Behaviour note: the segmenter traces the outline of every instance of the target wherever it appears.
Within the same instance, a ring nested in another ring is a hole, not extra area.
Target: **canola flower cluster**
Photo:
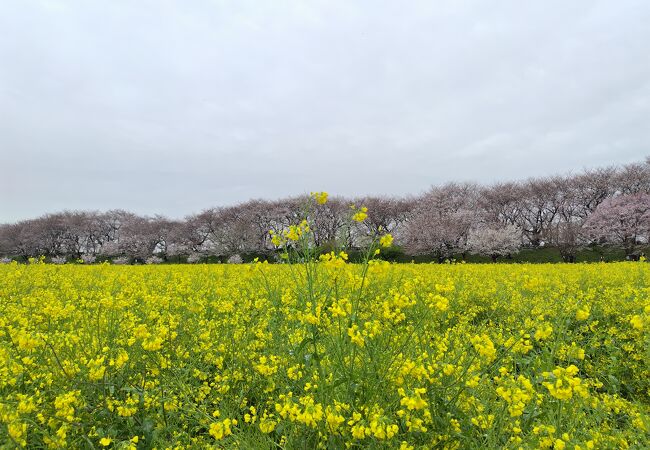
[[[587,265],[398,265],[372,261],[368,266],[348,264],[344,255],[331,253],[314,263],[313,283],[301,283],[305,267],[269,264],[153,267],[14,265],[0,267],[0,440],[8,446],[62,448],[196,448],[216,446],[240,448],[531,448],[568,449],[649,447],[650,343],[650,307],[647,265],[636,263]]]
[[[384,234],[370,247],[366,264],[350,264],[345,251],[335,251],[294,264],[116,266],[42,265],[0,265],[0,445],[6,448],[105,448],[128,449],[237,448],[251,449],[360,448],[420,449],[505,448],[585,449],[650,448],[650,266],[644,263],[553,265],[441,265],[391,264],[373,258],[379,249],[392,245],[392,236]],[[303,222],[277,235],[279,246],[309,241],[310,223]],[[351,220],[365,220],[366,209],[354,207]],[[314,193],[315,205],[327,202],[326,193]]]

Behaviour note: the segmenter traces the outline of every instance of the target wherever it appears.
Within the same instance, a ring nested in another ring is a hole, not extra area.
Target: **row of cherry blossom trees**
[[[557,248],[565,261],[574,261],[579,249],[591,245],[611,245],[624,249],[627,255],[632,255],[648,242],[650,235],[650,158],[646,162],[583,171],[578,174],[533,178],[516,182],[498,183],[488,186],[453,183],[433,188],[415,201],[415,207],[405,229],[403,244],[412,254],[433,254],[441,258],[448,258],[452,255],[467,252],[481,254],[494,258],[513,253],[521,246],[532,248],[551,246]]]
[[[275,255],[268,230],[279,233],[308,215],[313,225],[315,243],[325,251],[340,245],[350,249],[364,248],[379,233],[392,233],[396,244],[406,255],[427,255],[443,260],[457,255],[480,254],[495,259],[516,253],[520,247],[555,246],[566,261],[574,261],[578,249],[591,245],[612,245],[623,249],[631,256],[650,239],[650,159],[646,162],[584,171],[577,174],[530,179],[484,186],[471,183],[452,183],[434,187],[423,195],[403,198],[371,197],[351,199],[336,197],[318,206],[306,195],[276,201],[254,200],[235,206],[211,208],[181,220],[172,220],[161,216],[145,217],[121,210],[103,212],[67,211],[0,226],[0,255],[7,257],[30,257],[42,255],[61,261],[68,259],[83,259],[90,262],[100,258],[110,258],[122,261],[162,261],[173,258],[195,262],[211,257],[225,260],[240,255]],[[368,217],[361,223],[351,221],[351,204],[368,207]]]

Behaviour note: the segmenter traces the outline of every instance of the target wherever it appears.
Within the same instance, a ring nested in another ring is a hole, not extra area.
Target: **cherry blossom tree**
[[[398,243],[403,240],[404,225],[412,216],[417,200],[409,197],[405,198],[396,198],[371,196],[360,198],[353,200],[354,205],[362,206],[368,207],[367,217],[363,222],[355,223],[355,234],[366,241],[382,234],[389,233],[395,238]]]
[[[516,224],[522,229],[524,237],[527,239],[529,245],[533,247],[538,247],[548,240],[547,234],[548,230],[558,214],[561,204],[561,199],[559,193],[559,186],[561,182],[561,177],[549,177],[547,178],[537,178],[529,179],[522,187],[520,200],[521,208],[521,212],[517,217]]]
[[[345,229],[350,214],[349,201],[340,197],[329,197],[328,201],[323,204],[317,204],[309,199],[305,199],[311,205],[309,213],[310,218],[313,225],[312,229],[314,237],[314,245],[321,247],[333,248],[345,240]]]
[[[616,192],[615,179],[617,171],[615,167],[605,167],[586,171],[571,178],[570,183],[573,186],[575,194],[575,201],[579,208],[579,214],[582,219],[586,219],[604,200],[613,196]]]
[[[433,254],[441,261],[465,250],[468,232],[475,219],[477,209],[478,197],[477,185],[471,184],[463,184],[451,183],[438,188],[433,188],[426,194],[418,200],[411,219],[406,223],[404,241],[405,248],[412,254]]]
[[[479,192],[478,206],[483,213],[487,220],[497,223],[509,224],[513,225],[517,224],[523,211],[524,188],[521,183],[509,182],[507,183],[497,183],[490,186],[482,187]]]
[[[470,230],[467,241],[467,249],[470,253],[487,256],[491,258],[493,262],[496,262],[498,257],[509,256],[518,252],[522,241],[522,233],[520,229],[513,225],[504,225],[494,223],[490,224],[483,224]]]
[[[617,191],[624,195],[642,193],[650,193],[650,161],[646,160],[645,162],[640,162],[624,165],[621,169],[617,171],[614,181]]]
[[[650,194],[638,193],[627,195],[621,195],[604,201],[587,220],[584,227],[584,231],[588,237],[597,242],[622,246],[628,256],[634,254],[640,244],[647,244],[650,237]]]

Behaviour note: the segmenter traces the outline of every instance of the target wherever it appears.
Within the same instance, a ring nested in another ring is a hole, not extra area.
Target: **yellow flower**
[[[328,199],[328,193],[326,192],[311,192],[311,197],[314,198],[317,203],[321,205],[326,203]]]
[[[275,428],[277,424],[275,421],[266,419],[264,419],[259,423],[259,427],[262,432],[267,434],[272,432]]]
[[[297,227],[293,225],[289,227],[289,229],[285,234],[286,238],[292,241],[296,241],[300,238],[301,232],[301,230]]]
[[[265,411],[262,416],[258,425],[260,430],[261,431],[266,434],[271,433],[276,427],[277,421],[273,420],[274,414],[269,414]]]
[[[99,442],[101,446],[105,447],[109,446],[112,442],[112,439],[108,437],[102,437]]]
[[[583,321],[589,318],[590,314],[590,308],[587,306],[577,310],[575,316],[576,320],[581,321]]]
[[[553,329],[551,325],[545,322],[538,326],[535,332],[534,336],[536,340],[541,341],[545,339],[547,339],[552,335],[553,331]]]
[[[505,400],[508,404],[508,410],[512,418],[521,416],[528,402],[532,399],[534,392],[535,392],[531,382],[524,375],[519,375],[516,380],[512,377],[507,377],[501,380],[502,385],[496,388],[497,395]]]
[[[487,362],[493,361],[496,357],[496,350],[492,341],[488,335],[482,334],[481,336],[477,335],[471,338],[471,341],[475,349],[480,355],[484,357]]]
[[[23,423],[12,423],[7,426],[9,436],[18,443],[22,446],[26,446],[27,442],[24,438],[26,436],[28,425]]]
[[[367,207],[363,206],[355,212],[355,213],[352,217],[352,219],[356,222],[363,222],[367,217]]]
[[[580,378],[575,376],[578,374],[579,370],[575,365],[571,365],[566,368],[558,367],[551,372],[550,373],[546,372],[543,374],[546,378],[550,378],[552,380],[542,384],[548,389],[551,396],[561,400],[568,400],[572,398],[574,393],[584,398],[588,396],[588,392],[587,389]]]
[[[384,247],[389,247],[392,245],[393,241],[393,236],[390,234],[386,234],[382,236],[379,241],[381,246]]]
[[[345,422],[345,418],[337,412],[328,406],[326,416],[326,421],[328,425],[329,432],[336,432],[340,425]]]
[[[446,298],[438,294],[429,293],[426,301],[428,306],[432,308],[435,308],[440,311],[446,311],[449,307],[449,300]]]
[[[399,388],[398,392],[402,397],[400,403],[402,406],[406,406],[409,410],[419,410],[427,407],[428,403],[420,396],[426,393],[426,388],[418,388],[414,389],[414,396],[408,396],[403,388]]]
[[[129,359],[129,355],[128,354],[125,350],[121,349],[120,350],[117,357],[114,362],[115,367],[118,369],[122,368],[126,363]]]
[[[358,326],[355,324],[353,324],[352,327],[348,328],[347,333],[350,338],[351,342],[361,347],[364,347],[365,343],[365,341],[361,334],[358,330]]]
[[[639,315],[635,315],[630,319],[630,323],[634,329],[641,330],[643,330],[644,326],[644,322],[643,318]]]
[[[211,424],[209,429],[209,433],[214,439],[219,440],[223,439],[223,438],[232,434],[231,426],[237,425],[237,420],[226,419],[220,422],[216,422]]]
[[[87,365],[89,369],[89,379],[93,381],[99,380],[103,378],[105,373],[106,368],[103,364],[105,359],[105,355],[96,359],[89,361]]]

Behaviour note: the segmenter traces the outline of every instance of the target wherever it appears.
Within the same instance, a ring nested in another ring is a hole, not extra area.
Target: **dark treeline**
[[[309,219],[313,225],[315,245],[325,252],[344,243],[349,250],[361,249],[380,233],[392,233],[395,239],[395,250],[407,255],[429,255],[442,260],[460,254],[479,254],[495,258],[515,253],[520,247],[531,248],[550,246],[559,249],[564,261],[574,261],[579,249],[592,245],[610,245],[624,250],[626,255],[634,255],[650,236],[650,159],[640,163],[588,170],[577,174],[528,179],[485,186],[471,183],[452,183],[432,188],[423,195],[411,197],[330,198],[327,203],[309,208]],[[276,253],[268,230],[280,233],[304,218],[308,195],[274,201],[252,200],[236,206],[211,208],[181,220],[171,220],[163,216],[145,217],[121,210],[103,212],[65,211],[11,224],[0,225],[0,254],[5,260],[44,256],[55,262],[78,259],[88,262],[110,259],[115,262],[210,261],[235,261],[248,254],[272,258]],[[361,223],[351,222],[351,204],[368,207],[368,218]]]

